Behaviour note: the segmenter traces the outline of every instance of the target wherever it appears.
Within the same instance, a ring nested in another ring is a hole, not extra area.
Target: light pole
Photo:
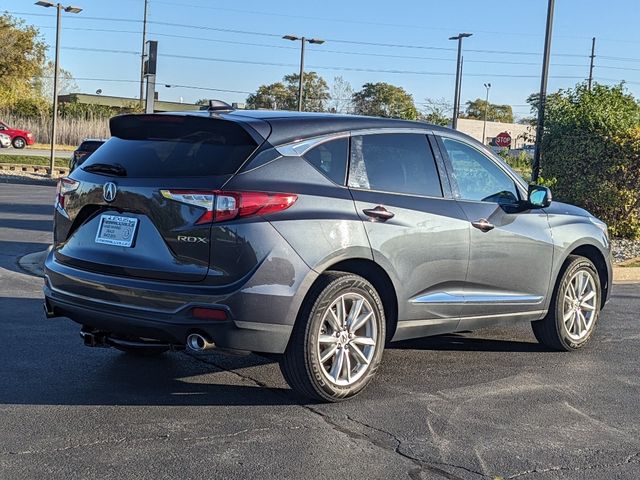
[[[140,92],[139,96],[140,104],[142,107],[144,98],[144,79],[145,75],[144,68],[145,57],[146,37],[147,18],[148,8],[148,0],[144,0],[144,7],[143,24],[142,39],[141,62]]]
[[[545,41],[540,90],[539,99],[536,139],[533,164],[532,167],[532,182],[537,182],[539,176],[541,152],[541,143],[543,135],[544,123],[544,118],[546,99],[548,75],[550,51],[551,47],[552,32],[554,8],[554,0],[549,0],[547,15]]]
[[[54,178],[55,158],[56,124],[57,123],[58,103],[58,87],[59,65],[60,36],[61,26],[61,15],[63,10],[68,13],[72,13],[76,14],[82,11],[82,9],[74,6],[64,6],[60,3],[55,4],[47,1],[39,1],[34,4],[44,7],[55,7],[57,11],[56,38],[54,69],[53,102],[53,112],[51,134],[50,163],[50,177]]]
[[[457,59],[456,82],[455,86],[454,105],[454,109],[452,119],[452,128],[457,130],[457,123],[460,105],[461,75],[462,77],[462,40],[473,35],[470,33],[461,33],[456,36],[448,38],[450,40],[454,40],[458,41]]]
[[[483,131],[482,142],[484,144],[486,144],[486,133],[487,115],[489,103],[489,91],[491,87],[491,83],[484,83],[484,87],[486,88],[486,97],[484,115]]]
[[[299,77],[298,100],[298,111],[303,111],[303,91],[304,67],[305,43],[316,44],[322,44],[326,41],[320,39],[314,38],[308,39],[305,37],[299,37],[291,35],[286,35],[281,38],[288,40],[295,41],[301,40],[301,46],[300,69]]]

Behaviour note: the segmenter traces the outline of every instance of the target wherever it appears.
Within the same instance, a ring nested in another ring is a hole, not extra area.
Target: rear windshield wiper
[[[122,165],[118,164],[96,163],[81,167],[84,171],[98,173],[104,173],[119,176],[127,176],[127,171]]]

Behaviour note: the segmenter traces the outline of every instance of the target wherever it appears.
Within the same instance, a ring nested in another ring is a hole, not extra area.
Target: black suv
[[[198,351],[216,348],[267,353],[278,357],[284,376],[292,387],[310,397],[331,402],[355,395],[369,383],[379,365],[386,342],[524,321],[531,322],[537,339],[553,349],[576,350],[589,340],[611,289],[610,248],[606,225],[580,208],[552,201],[545,187],[529,186],[489,149],[459,132],[425,123],[365,117],[268,111],[238,111],[214,106],[207,112],[117,116],[110,121],[112,137],[58,186],[53,249],[45,263],[45,308],[48,317],[65,316],[80,324],[85,344],[147,354],[186,347]]]
[[[84,139],[78,147],[73,153],[69,161],[69,166],[70,172],[79,166],[90,157],[92,153],[96,151],[98,148],[104,144],[106,140],[98,139]]]

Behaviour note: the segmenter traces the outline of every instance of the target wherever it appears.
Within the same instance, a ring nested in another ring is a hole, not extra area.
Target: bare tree
[[[353,113],[353,102],[352,98],[354,93],[350,83],[341,76],[335,76],[330,92],[329,111],[335,113],[347,113],[345,114]]]

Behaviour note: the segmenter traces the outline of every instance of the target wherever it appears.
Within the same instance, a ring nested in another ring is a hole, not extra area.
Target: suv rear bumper
[[[45,308],[48,317],[65,317],[94,330],[129,337],[150,339],[185,346],[187,336],[192,333],[204,334],[218,346],[227,349],[274,353],[281,353],[285,351],[297,314],[306,292],[317,276],[294,252],[290,251],[287,260],[292,268],[283,270],[282,279],[275,275],[267,258],[246,280],[224,288],[138,280],[95,273],[67,266],[56,261],[54,253],[50,253],[45,262]],[[228,319],[224,321],[196,319],[191,312],[194,307],[205,307],[226,310]]]

